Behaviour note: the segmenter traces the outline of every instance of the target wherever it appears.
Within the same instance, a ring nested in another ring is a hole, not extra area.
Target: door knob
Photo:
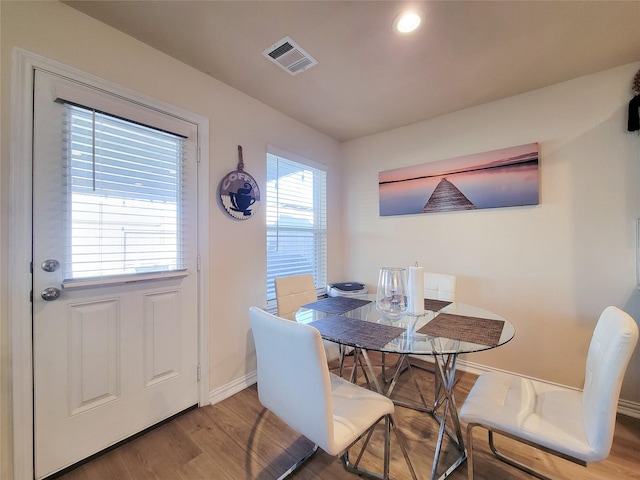
[[[59,289],[55,287],[47,287],[49,288],[45,288],[41,293],[41,296],[43,300],[47,301],[51,301],[55,300],[59,298],[61,293],[60,289]]]

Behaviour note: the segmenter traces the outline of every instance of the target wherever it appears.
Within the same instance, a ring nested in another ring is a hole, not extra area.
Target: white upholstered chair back
[[[295,316],[296,311],[303,305],[317,301],[317,294],[312,274],[297,275],[275,278],[274,282],[275,286],[278,316],[292,320]]]
[[[630,315],[616,307],[610,306],[603,311],[594,330],[587,357],[585,379],[582,400],[583,414],[588,442],[593,447],[594,456],[588,461],[598,461],[607,457],[612,444],[620,389],[627,366],[638,340],[638,326]]]
[[[290,427],[314,442],[314,448],[285,472],[280,479],[290,475],[315,453],[318,447],[333,456],[340,456],[344,467],[348,471],[372,478],[389,479],[390,451],[390,432],[394,431],[413,480],[417,477],[391,415],[394,411],[394,404],[389,398],[330,373],[320,332],[312,326],[283,319],[255,307],[250,307],[249,314],[256,350],[257,362],[258,394],[261,404],[276,415]],[[384,421],[383,464],[381,476],[361,468],[359,464],[369,442],[364,442],[355,462],[349,460],[349,449],[362,437],[371,433],[381,421]]]
[[[251,325],[256,348],[259,401],[268,409],[274,413],[292,428],[313,441],[328,453],[335,455],[333,423],[333,413],[330,376],[321,336],[317,330],[312,327],[277,317],[255,307],[249,309]]]
[[[455,301],[456,293],[456,275],[428,272],[424,272],[424,294],[426,299],[449,301]]]

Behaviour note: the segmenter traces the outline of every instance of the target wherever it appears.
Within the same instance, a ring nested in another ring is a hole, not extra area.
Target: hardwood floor
[[[313,444],[292,430],[260,405],[255,384],[218,404],[189,411],[129,442],[94,459],[59,477],[65,480],[268,480],[275,479],[308,450]],[[588,480],[640,479],[640,420],[619,414],[612,451],[605,461],[582,467],[507,439],[496,440],[496,444],[506,453],[527,462],[555,479]],[[397,406],[394,416],[407,444],[412,461],[420,479],[429,478],[437,432],[435,423],[429,415]],[[495,459],[490,453],[484,432],[479,429],[474,443],[476,447],[475,478],[479,480],[513,479],[532,480],[530,476]],[[358,477],[344,470],[339,460],[320,451],[292,477],[298,480],[320,479],[351,480]],[[382,432],[377,432],[362,462],[367,468],[379,470],[381,464]],[[411,478],[400,451],[392,436],[391,474],[394,479],[402,480]],[[459,371],[459,380],[455,388],[456,401],[460,407],[475,380],[475,375]],[[426,393],[432,392],[432,374],[419,370],[414,371]],[[398,395],[409,395],[413,385],[403,377],[396,388]],[[465,462],[448,477],[453,480],[464,480],[468,476]],[[455,457],[446,441],[442,462],[451,462]]]

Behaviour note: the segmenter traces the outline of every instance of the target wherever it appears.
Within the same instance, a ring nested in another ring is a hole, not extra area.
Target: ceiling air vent
[[[262,52],[263,57],[264,56],[292,75],[296,75],[319,63],[310,55],[298,45],[290,37],[286,37],[273,45]]]

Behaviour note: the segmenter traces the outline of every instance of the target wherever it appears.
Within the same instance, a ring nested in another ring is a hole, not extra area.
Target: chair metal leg
[[[534,470],[526,465],[511,458],[503,454],[497,450],[494,444],[493,437],[493,431],[488,429],[488,440],[490,448],[495,457],[501,461],[508,464],[533,476],[541,480],[554,480],[549,477],[541,473]]]
[[[294,463],[291,467],[278,478],[278,480],[282,480],[286,478],[299,468],[316,453],[318,449],[318,445],[314,445],[314,447],[309,451],[301,458]]]
[[[390,415],[384,415],[385,422],[384,445],[383,470],[382,474],[376,473],[359,467],[360,461],[372,435],[375,428],[382,418],[371,427],[368,432],[363,445],[355,462],[350,462],[349,457],[349,447],[343,454],[341,458],[344,468],[348,471],[363,477],[379,480],[389,480],[390,442],[390,434],[393,429],[400,448],[413,480],[417,480],[417,476],[409,458],[404,442],[392,416]]]
[[[515,436],[499,430],[493,429],[479,423],[470,423],[467,427],[467,456],[468,480],[473,480],[473,462],[472,429],[478,426],[486,429],[488,433],[488,441],[490,449],[497,459],[541,480],[553,480],[553,479],[534,469],[498,451],[494,443],[494,432],[517,441],[564,459],[586,467],[586,462],[577,458],[562,453],[522,439]]]
[[[390,449],[391,421],[389,415],[385,416],[385,427],[384,442],[383,465],[383,478],[389,478],[389,471]]]

